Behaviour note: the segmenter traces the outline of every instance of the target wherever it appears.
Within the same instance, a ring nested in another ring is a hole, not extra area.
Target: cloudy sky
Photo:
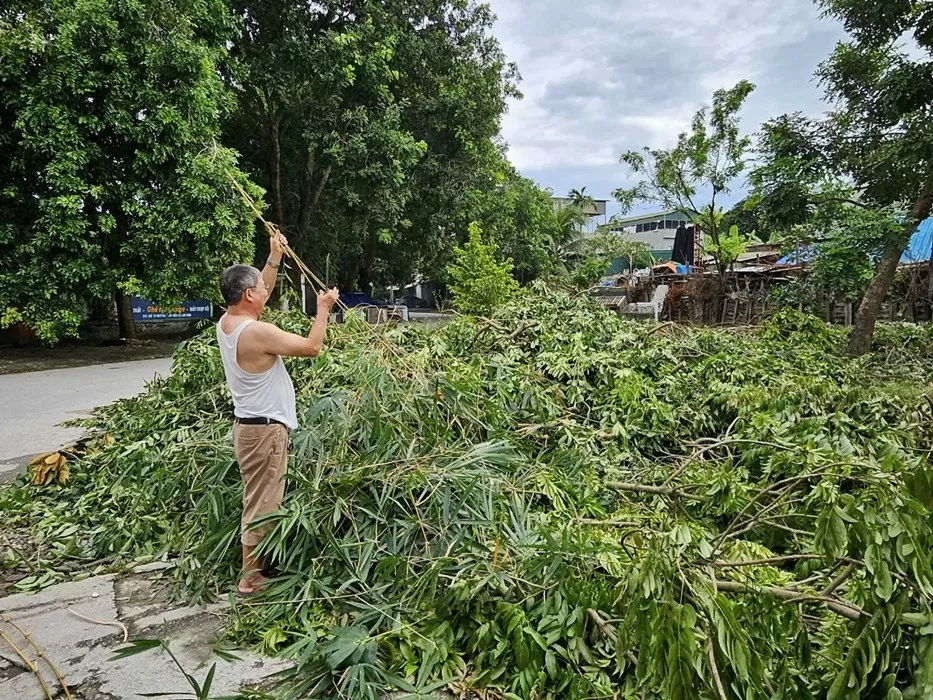
[[[822,112],[821,92],[811,76],[843,34],[835,21],[822,19],[811,0],[489,0],[498,18],[494,31],[510,60],[518,63],[524,100],[513,102],[503,124],[503,135],[510,145],[509,157],[524,175],[559,194],[584,186],[594,198],[611,199],[611,190],[626,183],[626,169],[618,163],[619,154],[630,149],[671,146],[699,106],[709,102],[714,89],[730,87],[744,77],[758,86],[743,111],[746,130],[753,133],[764,120],[791,111]]]

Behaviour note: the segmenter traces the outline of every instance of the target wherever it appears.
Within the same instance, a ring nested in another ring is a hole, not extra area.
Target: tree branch
[[[718,568],[734,568],[750,566],[771,565],[795,561],[819,560],[826,559],[822,555],[810,554],[800,554],[798,555],[788,555],[744,561],[721,561],[709,562],[708,565]]]
[[[866,210],[870,210],[874,208],[870,205],[847,198],[835,197],[823,197],[819,198],[814,198],[809,201],[814,204],[818,204],[834,202],[848,204],[856,206]]]
[[[589,608],[587,610],[587,614],[604,636],[614,643],[617,643],[617,636],[615,630],[604,620],[601,617],[595,609]]]
[[[618,638],[616,632],[609,623],[604,620],[595,609],[589,608],[586,613],[603,635],[610,640],[613,644],[617,644]],[[627,651],[627,658],[633,665],[637,665],[638,660],[632,651]]]
[[[691,494],[680,489],[662,486],[658,486],[619,482],[607,482],[606,487],[612,490],[629,492],[655,494],[695,500],[708,500],[706,496]]]
[[[797,591],[785,588],[773,586],[764,586],[760,588],[755,588],[739,582],[731,581],[709,580],[710,584],[714,585],[719,592],[732,593],[756,593],[765,592],[787,602],[817,602],[825,604],[833,612],[850,620],[857,621],[867,614],[861,608],[850,603],[819,594],[801,596]]]
[[[332,170],[332,166],[328,164],[323,171],[322,176],[311,202],[311,209],[313,210],[317,205],[323,191],[329,179]]]
[[[828,585],[820,593],[821,596],[828,596],[841,586],[856,570],[859,567],[857,563],[853,562],[848,564],[844,570]]]
[[[617,521],[613,520],[605,520],[585,518],[577,518],[575,522],[582,525],[635,528],[643,526],[644,522]]]
[[[708,641],[707,648],[709,661],[715,684],[717,690],[721,700],[727,700],[716,660],[712,642],[712,637],[708,632]]]

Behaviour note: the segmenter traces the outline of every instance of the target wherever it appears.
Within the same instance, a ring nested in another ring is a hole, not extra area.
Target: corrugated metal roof
[[[626,295],[620,295],[608,296],[602,295],[594,297],[598,304],[608,307],[609,308],[614,308],[626,305]]]
[[[617,218],[611,222],[614,226],[625,227],[644,222],[647,223],[668,218],[672,218],[676,215],[678,217],[684,217],[684,221],[690,223],[690,213],[672,209],[621,218]]]

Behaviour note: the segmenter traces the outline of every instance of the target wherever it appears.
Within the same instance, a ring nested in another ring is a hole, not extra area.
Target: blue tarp
[[[800,247],[777,260],[776,265],[792,265],[805,264],[811,262],[815,255],[815,248],[811,245],[806,245]]]
[[[933,216],[920,223],[917,230],[912,236],[907,247],[900,260],[900,264],[909,264],[929,261],[931,257],[931,250],[933,250]],[[777,261],[776,265],[797,265],[811,262],[816,252],[815,246],[806,245],[784,256]]]
[[[928,218],[920,224],[917,230],[911,237],[908,247],[903,254],[901,258],[901,264],[908,264],[929,261],[931,257],[931,249],[933,249],[933,218]]]

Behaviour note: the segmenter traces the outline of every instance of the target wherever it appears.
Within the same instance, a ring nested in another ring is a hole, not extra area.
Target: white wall
[[[659,230],[636,233],[634,226],[623,230],[626,239],[646,243],[651,250],[672,250],[674,243],[676,231],[659,229]]]

